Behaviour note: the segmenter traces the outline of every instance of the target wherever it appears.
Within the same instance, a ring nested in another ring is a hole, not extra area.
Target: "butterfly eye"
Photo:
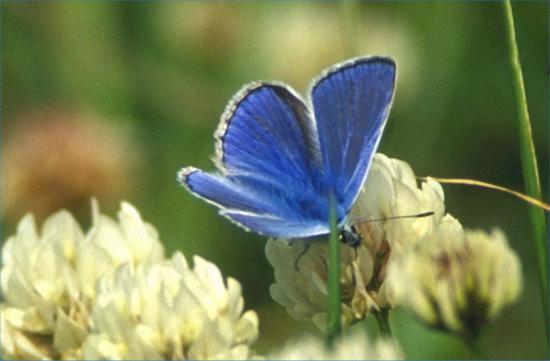
[[[341,229],[339,237],[340,242],[341,242],[354,248],[358,247],[361,243],[362,239],[361,235],[356,230],[355,226],[351,226],[346,225]]]

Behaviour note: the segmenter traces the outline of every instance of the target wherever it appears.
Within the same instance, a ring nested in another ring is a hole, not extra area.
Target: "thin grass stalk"
[[[503,4],[506,23],[507,38],[509,49],[509,57],[512,74],[513,85],[519,125],[519,132],[520,150],[522,165],[523,177],[525,185],[525,190],[528,195],[540,200],[542,199],[540,181],[538,172],[537,163],[529,116],[525,89],[516,38],[515,31],[512,8],[510,1],[506,0]],[[548,249],[546,241],[545,213],[537,207],[529,207],[530,216],[534,235],[533,239],[537,255],[539,280],[544,317],[545,328],[548,337]]]
[[[389,310],[387,309],[381,309],[381,310],[374,313],[375,319],[376,319],[380,335],[381,336],[386,338],[390,338],[393,340],[392,330],[391,329],[389,321]]]
[[[332,347],[336,338],[341,334],[341,297],[340,274],[340,243],[338,237],[338,228],[336,216],[336,205],[334,197],[331,195],[329,205],[329,220],[330,226],[329,247],[328,282],[328,307],[328,332],[327,343],[329,347]]]

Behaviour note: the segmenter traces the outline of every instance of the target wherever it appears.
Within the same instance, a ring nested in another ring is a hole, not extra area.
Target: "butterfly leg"
[[[300,271],[299,265],[298,264],[300,260],[306,253],[310,247],[310,243],[308,242],[304,242],[304,248],[298,256],[295,261],[294,265],[295,269],[297,272]]]

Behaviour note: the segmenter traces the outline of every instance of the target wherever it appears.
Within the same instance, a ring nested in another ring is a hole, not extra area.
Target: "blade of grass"
[[[338,228],[336,216],[336,205],[334,197],[331,194],[329,202],[329,220],[330,226],[329,247],[328,282],[328,329],[327,346],[332,347],[336,338],[341,334],[341,304],[340,269],[340,243],[338,239]]]
[[[511,69],[518,116],[521,160],[526,193],[531,196],[537,199],[542,200],[540,182],[527,104],[526,95],[516,38],[511,2],[507,0],[503,3],[506,22],[507,39],[508,43]],[[537,256],[540,287],[546,333],[548,338],[548,246],[546,242],[546,236],[545,215],[541,209],[534,207],[529,207],[530,216],[534,235],[534,240]]]

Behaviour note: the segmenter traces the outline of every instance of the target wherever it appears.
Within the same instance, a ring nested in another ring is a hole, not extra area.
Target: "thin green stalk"
[[[525,190],[528,195],[538,199],[542,199],[539,175],[529,116],[525,89],[517,45],[512,9],[510,1],[506,0],[504,3],[504,13],[506,20],[507,38],[509,49],[510,62],[515,96],[519,126],[519,133],[520,149]],[[548,337],[548,249],[546,235],[545,216],[542,210],[531,206],[529,210],[534,236],[533,238],[537,255],[539,279],[544,317],[545,328]]]
[[[393,339],[393,337],[389,321],[389,310],[387,309],[381,309],[381,310],[374,313],[378,326],[380,334],[380,336]]]
[[[463,340],[465,344],[469,350],[473,359],[478,360],[488,359],[479,342],[479,338],[463,338]]]
[[[340,243],[338,237],[338,228],[336,216],[336,204],[333,196],[331,195],[329,203],[329,214],[330,232],[329,245],[328,280],[328,335],[327,342],[330,348],[332,346],[335,340],[341,334],[341,300],[340,277]]]

